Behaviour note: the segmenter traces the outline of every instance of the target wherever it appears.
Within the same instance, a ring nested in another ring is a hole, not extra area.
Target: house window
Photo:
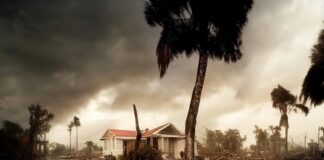
[[[107,141],[105,139],[104,144],[104,150],[107,150]]]
[[[151,146],[151,138],[147,138],[146,143],[147,146]]]

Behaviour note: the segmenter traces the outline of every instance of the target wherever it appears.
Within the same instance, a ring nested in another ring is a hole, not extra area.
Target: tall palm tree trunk
[[[76,155],[78,151],[78,127],[76,125]]]
[[[31,159],[34,158],[35,153],[37,149],[37,147],[35,143],[36,142],[35,138],[36,139],[35,135],[36,135],[35,129],[31,127],[29,135],[29,141],[30,139],[29,146],[30,144],[29,151],[29,155],[28,155]]]
[[[287,155],[288,151],[288,127],[285,127],[285,152]]]
[[[47,146],[46,137],[46,133],[44,133],[44,142],[45,140],[44,147],[44,155],[47,156]]]
[[[194,157],[195,138],[195,134],[196,120],[198,113],[200,101],[202,91],[206,72],[208,59],[208,55],[200,53],[199,60],[198,68],[196,77],[196,81],[192,95],[192,96],[186,120],[185,129],[185,136],[186,134],[185,143],[185,160],[192,160]]]
[[[136,137],[134,150],[133,155],[133,159],[131,160],[137,160],[139,159],[138,154],[138,152],[139,148],[142,135],[140,129],[138,119],[137,110],[135,104],[133,106],[135,119],[136,131]]]
[[[70,151],[70,156],[72,154],[71,143],[71,131],[69,131],[70,141],[69,147]]]

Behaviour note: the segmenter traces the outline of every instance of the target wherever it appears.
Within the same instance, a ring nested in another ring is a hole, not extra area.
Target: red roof
[[[109,129],[110,132],[116,136],[121,137],[136,137],[136,131],[124,130],[113,129]]]
[[[153,133],[157,131],[170,124],[171,123],[166,123],[168,124],[165,124],[156,128],[155,128],[151,130],[149,130],[143,133],[143,137],[148,137],[152,136]]]
[[[108,129],[104,134],[100,140],[103,140],[108,138],[110,134],[111,134],[118,137],[136,137],[136,131],[124,130],[112,129]]]
[[[117,137],[133,137],[135,138],[137,133],[135,132],[137,131],[126,130],[112,129],[108,129],[104,135],[102,136],[101,140],[108,138],[110,132],[110,134],[112,134]],[[168,123],[166,124],[165,124],[156,128],[152,129],[153,130],[144,131],[142,134],[143,137],[150,137],[154,135],[152,134],[159,130],[171,124],[172,123]]]

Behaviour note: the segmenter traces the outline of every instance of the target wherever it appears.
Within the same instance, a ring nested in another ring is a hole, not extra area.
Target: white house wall
[[[163,138],[158,138],[158,149],[162,152],[164,152],[164,149]]]
[[[112,137],[110,138],[109,138],[105,140],[103,140],[103,155],[112,155],[116,156],[124,154],[123,153],[123,141],[119,139],[114,138],[116,137]]]
[[[169,138],[163,138],[164,144],[164,153],[170,154],[169,153]]]
[[[175,140],[175,158],[182,158],[180,156],[180,152],[183,151],[184,151],[185,145],[185,139],[179,139]]]
[[[116,139],[115,148],[115,156],[122,155],[123,155],[123,140],[119,139]]]
[[[122,155],[123,153],[123,140],[114,138],[109,138],[107,139],[102,141],[103,143],[103,155],[111,155],[111,154],[115,156]],[[174,153],[175,158],[180,158],[180,152],[183,151],[184,151],[185,143],[185,139],[176,139],[175,142],[174,146],[175,151]],[[158,140],[158,149],[161,150],[162,153],[168,153],[169,151],[168,146],[169,148],[168,142],[168,138],[164,137],[165,138],[160,137]],[[195,142],[195,155],[197,155],[197,146]],[[115,140],[115,142],[112,141]]]
[[[107,140],[103,140],[103,153],[104,155],[108,155],[112,154],[111,141],[110,139],[105,139]]]

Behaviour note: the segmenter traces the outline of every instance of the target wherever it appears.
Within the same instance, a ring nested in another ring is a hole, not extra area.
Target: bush
[[[130,159],[126,157],[128,156],[120,155],[117,157],[117,160],[127,160]]]
[[[107,155],[103,157],[105,157],[105,160],[117,160],[115,156],[111,155]]]
[[[149,146],[141,149],[140,148],[138,155],[140,160],[163,160],[162,155],[162,153],[158,150]]]
[[[158,150],[149,146],[145,147],[143,147],[139,149],[137,156],[138,156],[138,160],[163,160],[162,155],[162,153]],[[130,151],[127,156],[120,156],[119,155],[118,160],[132,160],[133,156],[133,151]]]

